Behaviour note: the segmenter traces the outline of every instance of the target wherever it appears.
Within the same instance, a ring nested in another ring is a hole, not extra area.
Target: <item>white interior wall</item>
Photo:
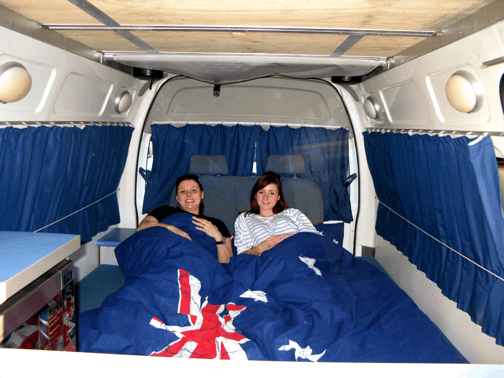
[[[125,166],[123,174],[119,185],[118,200],[121,218],[121,223],[116,227],[131,228],[137,228],[137,214],[135,206],[136,187],[135,183],[137,178],[142,181],[144,180],[139,176],[137,166],[138,151],[140,147],[142,136],[143,125],[148,114],[149,110],[159,88],[165,80],[161,80],[153,84],[152,88],[145,91],[146,92],[133,103],[131,111],[131,122],[135,129],[132,136],[128,153],[128,157]]]
[[[499,134],[504,132],[504,120],[499,91],[499,83],[504,71],[504,63],[487,68],[480,68],[484,62],[504,56],[504,21],[493,26],[403,65],[390,70],[361,84],[361,88],[363,96],[372,95],[379,102],[382,112],[379,121],[366,120],[370,127],[411,130],[459,130],[463,132],[491,132]],[[388,242],[378,237],[376,253],[377,259],[400,286],[406,291],[471,363],[504,363],[504,347],[495,344],[495,340],[482,333],[480,327],[470,321],[467,314],[457,309],[453,303],[441,294],[437,286],[428,279]],[[479,112],[471,114],[457,112],[449,104],[444,93],[444,87],[451,74],[460,69],[466,69],[478,77],[484,88],[485,97],[483,107]],[[491,136],[495,146],[502,150],[502,136]]]
[[[354,256],[362,256],[362,246],[366,247],[375,248],[375,238],[376,234],[375,227],[377,208],[376,196],[372,179],[368,166],[364,146],[364,141],[362,133],[366,128],[369,123],[363,112],[363,99],[359,94],[357,102],[347,90],[340,88],[341,93],[350,117],[355,133],[354,138],[358,153],[358,182],[354,181],[351,185],[358,184],[360,187],[360,204],[358,217],[354,216],[354,221],[346,227],[349,228],[348,239],[353,242],[355,235],[356,239],[355,250]],[[346,248],[353,253],[353,245],[352,248]],[[344,237],[347,238],[347,232]]]
[[[239,123],[243,124],[288,125],[298,126],[305,125],[349,127],[344,115],[345,110],[334,89],[330,83],[318,80],[305,80],[280,77],[274,78],[265,78],[229,85],[221,85],[219,97],[213,96],[213,85],[186,78],[175,78],[168,81],[160,91],[149,115],[148,124],[157,123],[167,123],[180,124],[191,123],[234,124]]]
[[[266,78],[235,84],[221,86],[219,97],[213,96],[213,85],[186,78],[177,77],[168,80],[159,92],[148,116],[145,131],[150,132],[149,126],[154,123],[171,123],[175,125],[184,125],[188,123],[200,123],[233,125],[239,123],[245,125],[259,124],[266,128],[272,126],[283,126],[287,125],[295,127],[304,126],[344,127],[349,128],[350,124],[344,107],[335,88],[328,81],[314,80],[303,80],[284,77]],[[138,206],[138,218],[143,219],[142,207]],[[139,185],[143,185],[143,179],[139,178]],[[349,226],[345,230],[349,235]],[[351,242],[349,249],[354,248]]]
[[[80,122],[129,122],[130,110],[121,115],[115,112],[115,96],[124,90],[128,90],[135,100],[142,82],[129,75],[85,58],[78,56],[0,26],[0,65],[6,62],[16,61],[24,65],[32,77],[32,88],[26,97],[16,103],[0,104],[0,121],[40,121],[65,122],[69,121]]]
[[[504,120],[499,91],[499,83],[504,71],[504,63],[482,69],[482,63],[504,56],[504,21],[491,27],[402,65],[361,83],[360,87],[364,96],[372,95],[381,107],[380,119],[372,121],[368,119],[369,125],[373,127],[411,130],[459,130],[463,132],[471,132],[482,131],[500,133],[504,132]],[[445,94],[446,82],[454,72],[462,69],[468,71],[477,77],[483,86],[485,96],[481,110],[469,114],[456,111],[449,103]]]
[[[32,88],[26,97],[15,103],[0,104],[0,126],[10,122],[14,125],[24,122],[31,126],[35,126],[39,123],[57,122],[66,123],[74,122],[95,123],[99,122],[108,123],[131,123],[132,127],[141,119],[143,103],[137,99],[142,86],[145,82],[119,71],[65,51],[0,26],[0,64],[13,61],[24,65],[32,77]],[[71,256],[75,269],[75,278],[78,282],[99,265],[99,252],[96,242],[106,231],[95,236],[91,242],[85,244]],[[126,204],[130,199],[130,186],[123,178],[118,194],[122,218],[128,219],[127,213],[134,212],[134,207]],[[132,96],[134,104],[131,109],[122,114],[115,113],[115,96],[127,89]],[[131,149],[135,150],[135,139],[138,134],[136,130],[133,135],[128,159],[136,155]],[[150,102],[148,91],[142,96]]]

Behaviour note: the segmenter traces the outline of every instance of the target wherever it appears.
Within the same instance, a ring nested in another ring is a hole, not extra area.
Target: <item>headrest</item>
[[[228,175],[228,169],[226,157],[223,155],[194,155],[191,157],[190,164],[189,173],[199,175]]]
[[[304,159],[302,155],[270,155],[267,160],[266,171],[273,171],[278,174],[305,174],[305,168]]]

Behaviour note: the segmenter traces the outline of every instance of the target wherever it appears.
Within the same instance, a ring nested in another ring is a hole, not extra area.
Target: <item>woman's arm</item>
[[[217,245],[218,253],[218,261],[221,263],[228,263],[230,258],[233,256],[231,242],[231,238],[226,238],[226,240],[225,244]]]
[[[270,237],[266,239],[261,243],[256,246],[254,246],[248,250],[241,253],[244,253],[258,256],[268,250],[272,248],[278,244],[282,241],[291,236],[295,234],[285,234],[283,235],[275,235]]]
[[[214,224],[207,220],[193,216],[193,222],[196,226],[196,229],[204,232],[213,239],[217,242],[221,242],[223,240],[223,236],[219,230]],[[229,237],[224,244],[217,244],[218,256],[218,261],[221,263],[227,263],[232,256],[231,241]]]
[[[318,233],[318,232],[313,224],[304,213],[303,213],[299,210],[294,208],[290,208],[286,211],[288,212],[289,216],[297,225],[299,229],[299,232],[309,232]]]
[[[142,221],[137,228],[137,232],[138,231],[151,227],[159,225],[158,219],[151,215],[147,215]]]
[[[137,231],[152,227],[159,226],[166,228],[170,231],[181,236],[186,238],[190,240],[192,240],[188,234],[180,229],[174,226],[162,223],[159,222],[154,216],[148,215],[142,220],[142,221],[138,227],[137,226]]]
[[[252,240],[251,240],[247,225],[246,217],[245,213],[241,213],[235,221],[234,227],[235,233],[234,244],[237,250],[238,254],[242,253],[252,248],[253,244]]]

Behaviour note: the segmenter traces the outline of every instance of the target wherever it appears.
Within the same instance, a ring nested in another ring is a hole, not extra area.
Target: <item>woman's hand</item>
[[[203,231],[204,232],[210,237],[214,239],[215,241],[220,242],[223,238],[222,234],[220,232],[216,226],[211,223],[211,222],[204,219],[193,216],[193,224],[195,224],[197,230]]]
[[[252,247],[250,250],[245,252],[245,253],[249,254],[258,255],[257,256],[272,248],[278,244],[282,241],[291,236],[295,234],[285,234],[283,235],[275,235],[270,237],[266,239],[261,243],[256,246]]]
[[[221,233],[218,228],[209,221],[193,216],[193,222],[196,226],[196,229],[205,232],[208,236],[212,238],[217,242],[222,241],[223,237]],[[231,239],[227,237],[226,244],[217,244],[218,258],[219,263],[228,263],[229,259],[233,256],[232,252]]]

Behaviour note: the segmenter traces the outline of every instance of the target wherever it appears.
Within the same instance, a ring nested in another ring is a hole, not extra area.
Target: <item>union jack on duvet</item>
[[[154,316],[150,323],[154,327],[175,333],[179,338],[160,351],[151,353],[152,356],[191,358],[220,359],[247,359],[247,356],[241,345],[249,340],[240,334],[236,332],[232,323],[234,318],[240,314],[246,307],[232,303],[217,305],[210,304],[206,298],[202,305],[199,293],[202,284],[198,279],[183,269],[178,269],[178,280],[180,292],[180,297],[178,307],[178,313],[187,315],[190,325],[185,327],[167,325]],[[220,316],[226,308],[228,315]]]

